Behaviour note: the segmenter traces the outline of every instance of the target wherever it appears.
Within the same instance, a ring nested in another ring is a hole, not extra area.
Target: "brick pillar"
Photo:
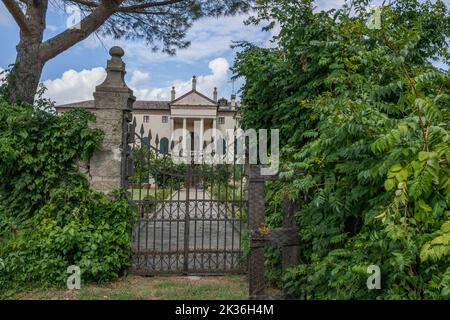
[[[123,49],[119,47],[112,47],[109,52],[112,58],[107,62],[107,76],[103,83],[96,87],[94,94],[96,120],[95,127],[101,129],[104,133],[104,138],[100,150],[95,152],[91,158],[89,164],[89,180],[91,187],[95,190],[106,193],[111,191],[116,188],[125,187],[125,181],[128,146],[127,139],[129,124],[132,118],[131,113],[135,99],[132,90],[128,88],[124,80],[125,73],[125,63],[121,60],[124,53]]]

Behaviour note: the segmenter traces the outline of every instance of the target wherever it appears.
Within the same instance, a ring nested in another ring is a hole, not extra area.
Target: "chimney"
[[[236,96],[237,95],[233,94],[231,96],[231,106],[232,108],[236,107]]]
[[[213,95],[213,99],[216,103],[217,102],[218,92],[217,91],[217,87],[214,87]]]
[[[227,99],[223,98],[219,99],[218,102],[219,106],[221,106],[226,107],[228,103]]]
[[[175,100],[176,90],[175,92],[175,88],[173,85],[171,92],[171,101],[174,101]]]
[[[192,81],[192,90],[196,90],[196,86],[197,82],[196,77],[194,74]]]

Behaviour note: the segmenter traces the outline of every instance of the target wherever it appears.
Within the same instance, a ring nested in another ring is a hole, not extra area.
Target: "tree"
[[[62,9],[70,4],[78,7],[83,18],[78,28],[69,28],[57,35],[47,40],[42,39],[46,28],[46,16],[49,5],[49,0],[1,0],[15,20],[20,29],[20,41],[17,47],[17,53],[14,70],[14,84],[11,99],[32,103],[38,86],[42,70],[46,62],[97,31],[115,38],[138,39],[145,39],[149,45],[153,45],[153,51],[162,48],[163,53],[174,54],[177,48],[185,48],[190,44],[185,39],[186,32],[195,20],[205,16],[219,16],[235,14],[248,11],[251,6],[252,0],[220,0],[216,1],[200,0],[154,0],[150,1],[140,0],[53,0],[50,4]]]
[[[269,48],[243,43],[234,65],[235,75],[246,78],[242,88],[241,123],[245,128],[280,128],[280,180],[266,183],[266,223],[269,228],[280,226],[282,201],[287,195],[293,201],[302,201],[296,215],[302,247],[300,262],[296,267],[287,270],[282,281],[276,253],[269,251],[266,255],[266,277],[301,297],[312,299],[442,299],[450,297],[450,133],[448,123],[450,112],[450,74],[429,63],[434,57],[448,63],[449,14],[443,1],[397,0],[381,8],[382,22],[380,30],[366,27],[366,0],[349,1],[343,9],[315,13],[313,1],[264,0],[251,22],[277,21],[281,28],[275,46]],[[373,264],[381,268],[382,290],[367,290],[368,267]]]

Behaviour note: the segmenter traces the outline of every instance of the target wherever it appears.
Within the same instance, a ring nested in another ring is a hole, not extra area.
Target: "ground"
[[[233,299],[236,300],[248,299],[248,284],[247,277],[242,275],[230,275],[226,276],[190,277],[150,277],[130,276],[124,277],[114,282],[102,285],[93,285],[95,284],[82,285],[80,290],[54,289],[38,289],[25,293],[20,293],[11,298],[17,299],[56,300],[152,300],[221,300]]]

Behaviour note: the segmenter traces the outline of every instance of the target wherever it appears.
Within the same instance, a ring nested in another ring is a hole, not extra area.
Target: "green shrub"
[[[128,202],[124,196],[118,193],[113,196],[106,196],[89,190],[85,184],[76,185],[72,183],[64,187],[52,190],[50,200],[41,208],[27,222],[28,227],[24,227],[13,237],[2,243],[0,247],[0,254],[5,265],[0,275],[0,286],[1,290],[14,289],[31,286],[65,285],[68,274],[66,272],[68,266],[73,265],[80,267],[82,282],[102,282],[117,278],[124,269],[129,265],[130,239],[130,212]]]
[[[101,131],[88,128],[88,122],[95,120],[93,114],[82,110],[75,110],[58,116],[48,111],[17,104],[12,105],[7,101],[1,98],[0,103],[0,177],[0,199],[2,213],[11,218],[20,219],[30,218],[32,214],[44,205],[49,198],[50,191],[72,175],[77,174],[76,161],[80,159],[86,159],[94,150],[101,140],[102,136]]]
[[[89,129],[88,123],[95,120],[94,116],[86,111],[76,110],[58,116],[53,113],[47,101],[39,100],[35,106],[12,104],[0,97],[0,256],[2,260],[0,275],[0,293],[4,294],[9,290],[19,290],[28,287],[57,285],[64,286],[68,277],[67,266],[76,265],[80,267],[82,282],[94,281],[99,282],[114,279],[129,265],[131,216],[129,205],[123,193],[117,192],[108,196],[90,190],[84,177],[78,172],[77,161],[88,158],[101,142],[102,134],[99,130]]]
[[[132,156],[134,163],[134,173],[130,180],[132,182],[137,184],[148,183],[152,177],[159,188],[168,188],[179,189],[184,182],[187,168],[185,164],[182,163],[178,164],[173,161],[169,156],[157,157],[153,151],[144,145],[144,146],[135,148],[132,152]]]
[[[234,69],[237,75],[245,77],[241,109],[242,125],[247,128],[280,128],[281,182],[267,182],[266,224],[272,227],[280,226],[283,194],[302,204],[296,215],[302,252],[299,264],[283,275],[288,289],[306,299],[444,299],[450,297],[450,253],[449,248],[450,188],[449,73],[431,64],[430,59],[440,59],[448,63],[449,56],[446,42],[449,32],[449,13],[443,1],[400,0],[382,9],[382,29],[367,29],[366,24],[365,1],[354,1],[342,10],[327,12],[314,12],[312,1],[267,0],[253,20],[257,22],[269,17],[278,21],[281,26],[276,48],[260,48],[247,43],[241,44]],[[267,279],[279,284],[281,275],[277,274],[279,257],[271,251],[266,255]],[[366,285],[369,265],[379,265],[381,272],[381,290],[369,290]]]

